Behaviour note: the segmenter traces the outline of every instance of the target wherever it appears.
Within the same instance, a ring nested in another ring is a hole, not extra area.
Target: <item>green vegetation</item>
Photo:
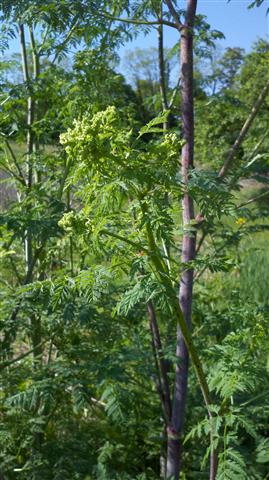
[[[269,152],[269,42],[261,38],[248,53],[236,46],[219,54],[216,45],[222,34],[210,27],[202,15],[196,15],[196,0],[189,0],[182,12],[180,2],[56,1],[34,1],[0,2],[1,20],[0,46],[4,54],[0,66],[0,266],[0,480],[207,480],[265,480],[269,478],[269,359],[268,328],[269,306],[269,191],[268,186]],[[156,49],[133,50],[126,60],[133,85],[117,72],[117,47],[152,27],[159,31]],[[178,30],[179,44],[170,50],[163,49],[163,25]],[[173,66],[181,73],[176,85],[171,84]],[[10,43],[16,40],[19,53],[10,54]],[[263,1],[257,0],[249,6],[259,6]]]

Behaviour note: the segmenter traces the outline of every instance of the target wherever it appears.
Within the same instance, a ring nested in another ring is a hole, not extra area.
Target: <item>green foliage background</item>
[[[161,112],[161,98],[155,82],[143,77],[132,87],[116,70],[116,46],[134,35],[133,27],[115,25],[105,16],[98,17],[88,3],[74,1],[70,10],[66,2],[17,2],[1,2],[2,22],[1,46],[4,50],[15,35],[18,21],[30,26],[35,18],[40,56],[40,75],[34,79],[30,43],[27,52],[32,82],[30,86],[22,79],[20,57],[6,55],[0,67],[1,110],[0,114],[1,136],[0,154],[1,186],[10,200],[1,197],[0,220],[1,293],[0,298],[1,353],[0,430],[0,477],[10,480],[136,480],[160,479],[160,458],[165,452],[164,423],[158,389],[159,376],[155,362],[146,304],[153,302],[158,318],[165,362],[169,365],[169,382],[172,389],[176,364],[175,343],[176,322],[173,305],[177,297],[182,233],[181,204],[184,188],[179,171],[179,160],[182,143],[178,91],[170,112]],[[259,40],[248,55],[239,48],[229,49],[212,64],[213,42],[218,35],[200,18],[198,22],[195,95],[196,149],[196,170],[192,172],[189,187],[197,212],[203,212],[203,223],[189,225],[190,233],[197,230],[199,253],[191,267],[195,268],[193,339],[205,369],[214,405],[214,440],[219,452],[218,480],[265,480],[268,476],[269,459],[268,294],[269,267],[268,240],[268,98],[264,104],[247,138],[237,154],[233,170],[227,179],[221,180],[217,174],[268,74],[269,47],[267,40]],[[207,479],[210,429],[196,377],[191,368],[184,440],[182,479]],[[27,174],[27,100],[30,91],[38,112],[32,127],[36,148],[30,157],[35,179],[30,189],[25,182]],[[25,238],[30,233],[33,250],[31,282],[25,272]],[[137,17],[148,14],[150,6],[133,4],[128,10]],[[171,129],[165,133],[162,126],[172,114]],[[167,91],[173,97],[173,88],[166,77]],[[73,58],[66,56],[70,48],[76,48]],[[174,50],[167,53],[167,64],[174,56]],[[106,2],[97,2],[101,9],[109,8]],[[129,5],[120,1],[119,12]],[[146,61],[141,51],[137,63]]]

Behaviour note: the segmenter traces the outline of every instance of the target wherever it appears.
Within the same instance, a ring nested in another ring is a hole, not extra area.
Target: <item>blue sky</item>
[[[258,8],[248,9],[249,0],[231,0],[228,4],[227,0],[198,0],[198,13],[207,16],[207,20],[212,29],[220,30],[225,35],[225,39],[218,42],[224,48],[229,46],[234,47],[241,47],[249,51],[253,43],[260,37],[269,39],[269,15],[266,17],[266,12],[269,7],[269,0],[267,0]],[[156,33],[153,29],[147,36],[139,35],[136,39],[120,49],[118,53],[122,59],[126,51],[136,47],[143,48],[156,46]],[[165,46],[169,48],[173,46],[177,41],[178,37],[177,31],[171,28],[165,28]],[[119,69],[124,72],[123,66]],[[181,2],[182,6],[186,2]]]

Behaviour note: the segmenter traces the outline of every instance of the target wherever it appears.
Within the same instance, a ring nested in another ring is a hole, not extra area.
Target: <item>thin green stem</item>
[[[209,389],[206,378],[204,373],[202,364],[195,348],[188,328],[176,296],[174,293],[173,285],[169,277],[169,273],[165,263],[160,258],[157,245],[156,244],[153,233],[148,222],[147,221],[146,226],[149,246],[153,254],[150,258],[155,270],[155,274],[165,287],[167,294],[172,302],[172,305],[177,322],[181,328],[182,334],[190,355],[201,390],[207,410],[209,418],[212,419],[213,417],[210,406],[212,402],[211,401]],[[141,208],[144,215],[148,213],[146,204],[141,202]]]

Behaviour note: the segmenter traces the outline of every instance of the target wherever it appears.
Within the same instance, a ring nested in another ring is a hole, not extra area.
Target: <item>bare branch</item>
[[[100,15],[104,17],[112,20],[129,24],[138,25],[144,25],[153,26],[164,25],[169,26],[173,28],[178,29],[177,24],[163,19],[162,20],[160,19],[153,21],[141,20],[125,18],[117,17],[113,16],[106,12],[99,12]]]
[[[225,177],[230,167],[236,153],[239,147],[242,143],[257,114],[263,103],[269,91],[269,80],[265,86],[254,105],[240,132],[225,161],[224,164],[219,172],[219,177],[221,178]],[[255,147],[249,157],[249,161],[255,155],[265,139],[268,135],[268,130],[267,130]],[[203,236],[199,243],[199,251],[201,247],[209,231],[206,231]],[[198,279],[202,274],[204,270],[202,270],[194,279]]]
[[[12,177],[13,177],[18,181],[24,185],[25,185],[25,184],[19,176],[8,166],[2,163],[2,165],[0,162],[0,164],[3,169],[7,173]]]
[[[269,130],[267,129],[264,134],[257,143],[254,148],[250,154],[247,159],[248,161],[248,167],[253,161],[253,159],[266,138],[268,138]]]
[[[44,340],[44,341],[35,347],[22,354],[17,357],[7,361],[0,364],[0,369],[3,369],[10,366],[15,363],[16,363],[25,358],[36,351],[37,348],[43,346],[47,341],[48,340]]]
[[[233,160],[238,149],[241,145],[256,116],[264,102],[268,94],[269,90],[269,79],[267,82],[253,106],[251,111],[242,128],[236,140],[230,150],[219,173],[219,177],[224,177],[229,169]]]
[[[17,170],[19,174],[20,178],[19,180],[26,186],[26,182],[22,171],[18,162],[15,154],[8,140],[4,134],[1,136],[3,136],[5,143],[5,144]]]
[[[181,31],[182,27],[183,29],[183,24],[181,23],[180,18],[176,11],[172,1],[170,0],[165,0],[165,2],[170,12],[174,19],[175,25],[177,29],[177,30]]]
[[[242,203],[235,208],[239,209],[252,203],[253,203],[261,198],[262,198],[268,195],[269,194],[269,190],[267,190],[267,191],[260,194],[254,197],[253,197],[247,201]]]

